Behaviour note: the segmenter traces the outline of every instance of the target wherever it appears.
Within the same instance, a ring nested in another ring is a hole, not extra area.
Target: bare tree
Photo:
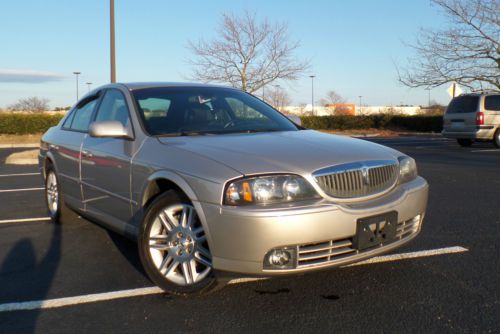
[[[416,51],[415,57],[408,59],[408,67],[398,72],[400,82],[409,87],[435,87],[450,82],[455,81],[473,91],[488,89],[500,91],[500,2],[496,0],[432,0],[433,3],[443,10],[451,24],[450,28],[443,30],[430,30],[422,29],[420,35],[411,47]]]
[[[324,105],[329,104],[335,104],[344,103],[345,101],[343,97],[339,94],[333,90],[331,90],[326,93],[325,97],[320,100],[320,104]]]
[[[277,87],[273,89],[267,94],[266,95],[265,99],[267,103],[268,103],[280,111],[283,111],[284,107],[289,106],[291,103],[291,98],[289,94],[283,89],[279,87]]]
[[[18,102],[8,107],[8,109],[16,111],[42,112],[48,110],[49,108],[49,99],[43,98],[39,98],[35,96],[34,97],[22,98],[18,100]]]
[[[193,79],[205,82],[216,82],[225,83],[248,92],[253,93],[276,80],[287,81],[297,80],[309,67],[309,62],[296,59],[295,52],[299,47],[299,43],[290,41],[287,24],[283,23],[272,24],[266,19],[258,21],[255,15],[246,11],[241,17],[233,14],[223,14],[221,25],[218,32],[219,36],[213,40],[207,41],[189,42],[188,48],[192,51],[194,56],[190,61],[194,68],[192,75]]]

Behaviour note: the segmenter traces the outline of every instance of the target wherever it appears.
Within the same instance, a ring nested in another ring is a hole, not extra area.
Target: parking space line
[[[0,177],[10,177],[25,176],[29,176],[40,175],[40,173],[18,173],[14,174],[0,174]]]
[[[77,296],[35,301],[19,302],[0,304],[0,312],[20,311],[55,308],[110,300],[164,293],[159,287],[147,287],[140,288],[101,293]],[[350,265],[347,266],[352,266],[402,260],[447,254],[462,253],[469,250],[459,246],[445,248],[397,254],[375,257],[371,259]],[[237,284],[267,279],[268,278],[240,278],[229,281],[228,284]]]
[[[482,149],[480,150],[471,150],[470,152],[476,153],[477,152],[500,152],[500,149]]]
[[[32,191],[45,190],[45,188],[44,187],[40,187],[38,188],[31,188],[13,189],[6,189],[0,190],[0,193],[17,192]]]
[[[42,221],[47,221],[52,219],[49,217],[41,217],[39,218],[30,218],[18,219],[14,219],[0,220],[0,224],[17,223],[27,222]]]

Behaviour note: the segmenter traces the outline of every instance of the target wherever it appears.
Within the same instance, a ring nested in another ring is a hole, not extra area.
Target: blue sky
[[[311,61],[311,74],[315,75],[315,99],[319,99],[329,90],[335,90],[352,103],[359,103],[359,95],[363,95],[363,105],[427,104],[427,91],[420,89],[408,89],[397,82],[395,63],[403,64],[412,51],[402,43],[414,41],[420,27],[444,27],[446,23],[436,7],[432,6],[429,0],[355,0],[305,1],[299,0],[277,1],[249,1],[227,0],[195,1],[147,0],[139,1],[115,0],[116,24],[117,81],[185,81],[191,70],[187,60],[191,55],[186,46],[188,40],[214,37],[223,12],[241,13],[248,10],[272,21],[288,21],[290,36],[302,43],[296,55]],[[23,97],[36,96],[49,98],[51,107],[70,105],[75,102],[75,81],[72,71],[81,71],[80,92],[87,92],[86,82],[93,82],[92,87],[107,83],[109,79],[109,0],[66,1],[60,0],[24,0],[4,2],[1,6],[0,35],[0,107],[5,107]],[[291,95],[295,104],[311,102],[311,78],[305,77],[290,85],[281,84]],[[431,99],[445,104],[449,101],[445,86],[431,90]],[[16,70],[27,70],[27,76],[20,82],[15,82],[7,75],[9,71],[19,74]],[[47,77],[49,71],[49,81],[41,80]]]

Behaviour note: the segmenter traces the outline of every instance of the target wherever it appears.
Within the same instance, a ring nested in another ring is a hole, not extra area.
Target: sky
[[[187,81],[191,70],[188,60],[192,55],[187,47],[188,41],[215,38],[224,11],[239,14],[247,10],[271,21],[288,23],[290,37],[301,45],[296,54],[297,58],[310,60],[311,70],[304,77],[292,83],[278,83],[291,95],[294,105],[311,102],[311,79],[307,76],[314,75],[314,99],[318,100],[333,89],[349,102],[358,104],[360,94],[364,105],[396,105],[401,104],[428,105],[428,91],[404,87],[397,80],[396,63],[403,67],[413,50],[404,45],[415,40],[420,28],[443,28],[448,24],[441,12],[427,0],[286,0],[245,1],[235,0],[187,0],[183,1],[161,0],[115,0],[117,82],[146,81]],[[0,6],[0,108],[15,103],[18,99],[33,96],[48,98],[51,107],[72,105],[76,99],[76,85],[74,71],[82,72],[79,78],[80,96],[88,90],[87,81],[94,88],[109,82],[109,0],[66,1],[62,0],[4,1]],[[444,86],[430,90],[431,100],[447,105],[449,99]]]

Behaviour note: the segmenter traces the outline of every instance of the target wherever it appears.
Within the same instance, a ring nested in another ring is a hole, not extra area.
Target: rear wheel
[[[495,146],[498,148],[500,148],[500,129],[497,129],[497,131],[495,133],[493,141]]]
[[[471,139],[459,138],[461,139],[457,139],[458,144],[462,147],[469,147],[473,144],[473,140]]]
[[[62,222],[62,218],[66,216],[68,211],[64,203],[63,196],[60,190],[60,187],[55,169],[51,166],[49,166],[46,171],[45,188],[45,196],[46,204],[48,211],[49,215],[53,222],[58,223]]]
[[[217,287],[218,283],[213,273],[211,256],[203,227],[193,205],[177,192],[170,190],[161,195],[150,204],[141,227],[138,245],[140,258],[146,272],[152,281],[165,291],[178,295],[202,294],[210,291]]]

